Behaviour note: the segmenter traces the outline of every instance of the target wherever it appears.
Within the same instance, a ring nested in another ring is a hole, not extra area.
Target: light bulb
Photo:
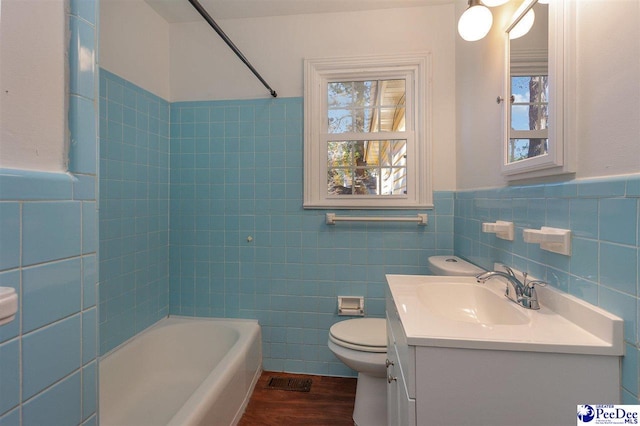
[[[485,6],[489,7],[493,7],[500,6],[508,2],[510,0],[482,0],[482,2]]]
[[[486,7],[480,4],[476,4],[468,8],[461,16],[458,23],[458,32],[463,39],[467,41],[476,41],[485,37],[491,28],[493,19],[490,10]]]
[[[533,9],[530,9],[520,20],[515,27],[513,27],[509,33],[509,38],[513,40],[523,36],[527,34],[533,26],[535,19],[535,14]]]

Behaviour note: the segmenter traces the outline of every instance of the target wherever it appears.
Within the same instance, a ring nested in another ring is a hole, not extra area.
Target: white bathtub
[[[240,419],[261,371],[261,332],[257,321],[175,317],[169,317],[159,322],[100,359],[99,368],[100,391],[99,396],[100,426],[216,425],[225,426],[236,424]]]

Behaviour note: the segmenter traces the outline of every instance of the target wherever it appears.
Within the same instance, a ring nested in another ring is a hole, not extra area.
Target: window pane
[[[361,107],[375,105],[378,88],[378,81],[354,81],[353,84],[352,101],[352,105]]]
[[[339,169],[328,169],[328,191],[329,195],[375,195],[377,192],[377,169],[357,168],[343,168]]]
[[[327,95],[328,109],[327,113],[329,133],[357,132],[361,133],[385,131],[405,131],[405,107],[406,85],[405,80],[367,80],[363,81],[329,82],[327,86]]]
[[[548,139],[538,138],[532,138],[530,139],[510,139],[509,144],[509,162],[513,162],[535,157],[541,155],[547,154],[548,150]]]
[[[517,76],[511,78],[511,91],[512,95],[511,110],[511,128],[514,130],[543,130],[548,128],[548,76]]]
[[[379,195],[401,195],[406,194],[406,168],[395,167],[391,168],[383,168],[381,169],[379,185]]]
[[[327,147],[327,151],[328,167],[350,167],[391,166],[402,167],[406,166],[406,140],[374,140],[370,141],[329,141]]]
[[[353,144],[356,142],[328,142],[328,167],[335,167],[342,166],[346,167],[354,165],[353,154]]]
[[[374,140],[372,141],[334,141],[328,142],[328,161],[327,182],[329,195],[397,195],[406,194],[406,140]]]
[[[513,105],[511,108],[511,129],[516,130],[529,130],[528,112],[529,108],[523,105]]]
[[[364,109],[354,109],[353,112],[354,117],[353,121],[354,123],[352,131],[360,133],[369,132],[372,127],[372,121],[374,113],[374,110],[370,108]]]
[[[352,195],[353,169],[329,169],[327,174],[328,190],[328,195]]]
[[[379,120],[378,131],[405,131],[405,108],[400,106],[393,108],[381,108],[379,116]]]
[[[381,145],[386,141],[367,141],[365,146],[364,157],[364,165],[369,166],[375,166],[379,165],[380,157]]]
[[[378,81],[348,81],[344,82],[332,82],[328,83],[328,107],[363,106],[375,105],[375,98],[377,91]]]
[[[537,105],[534,104],[530,105],[513,105],[511,108],[511,128],[514,130],[543,130],[548,128],[548,109],[546,105]]]
[[[384,147],[380,162],[381,166],[399,166],[406,167],[406,140],[393,140],[391,141],[386,141]]]
[[[353,167],[367,165],[363,162],[364,160],[366,147],[369,143],[366,141],[333,141],[328,143],[327,152],[328,166],[329,168],[336,167]]]
[[[351,110],[341,109],[337,109],[335,110],[330,110],[328,119],[329,123],[328,133],[342,133],[349,132],[353,131],[353,119]]]
[[[333,82],[328,84],[328,105],[330,108],[335,107],[342,107],[347,106],[352,104],[352,82]]]

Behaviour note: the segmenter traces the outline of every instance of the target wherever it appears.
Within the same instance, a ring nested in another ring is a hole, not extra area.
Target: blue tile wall
[[[0,327],[0,425],[68,424],[96,424],[97,388],[96,356],[98,331],[96,326],[97,236],[97,116],[94,74],[96,43],[97,2],[93,0],[71,1],[69,21],[70,39],[70,82],[68,122],[70,133],[69,173],[49,173],[22,170],[0,169],[0,286],[14,287],[19,295],[18,313],[14,321]]]
[[[48,202],[28,203],[23,206],[22,217],[24,225],[22,239],[23,248],[22,259],[23,265],[30,265],[67,257],[78,256],[81,252],[81,233],[82,227],[77,225],[81,223],[81,202],[75,201],[62,201],[58,202]]]
[[[24,404],[22,420],[24,425],[72,425],[79,424],[81,419],[81,373],[77,372],[57,383],[45,392],[33,398]]]
[[[454,242],[455,253],[485,268],[492,268],[494,262],[499,261],[526,271],[558,288],[622,317],[625,323],[625,339],[626,353],[622,365],[622,395],[624,403],[638,404],[638,360],[640,345],[639,325],[640,300],[638,292],[640,252],[639,242],[640,217],[640,174],[614,178],[577,181],[571,183],[522,186],[473,191],[461,191],[455,194]],[[538,245],[523,243],[521,229],[541,226],[561,227],[572,230],[572,256],[565,256],[541,250]],[[494,234],[481,233],[481,223],[508,219],[516,223],[516,239],[512,242],[497,239]]]
[[[100,69],[100,191],[99,244],[100,255],[99,300],[100,354],[104,354],[168,314],[169,192],[169,103],[105,70]],[[90,245],[96,242],[83,241]]]
[[[79,315],[75,315],[24,336],[22,343],[22,358],[25,364],[23,371],[23,380],[22,393],[25,400],[64,377],[80,368],[81,360],[81,354],[79,350],[81,341],[81,324]]]
[[[19,341],[16,338],[8,343],[0,346],[0,365],[2,365],[0,372],[0,412],[5,413],[10,409],[18,405],[20,401],[20,354]]]
[[[435,211],[429,211],[429,226],[420,228],[414,224],[372,223],[325,225],[325,210],[302,210],[303,150],[301,97],[288,99],[173,103],[171,108],[170,313],[178,315],[257,318],[263,326],[264,369],[331,375],[353,375],[327,348],[328,328],[341,319],[336,312],[338,295],[364,295],[367,316],[384,316],[384,286],[386,273],[427,273],[426,258],[431,255],[453,253],[453,192],[435,193]],[[366,211],[371,215],[398,215],[395,211]],[[347,215],[361,212],[340,211]]]
[[[23,268],[22,277],[22,290],[23,298],[22,307],[23,311],[22,318],[22,327],[24,332],[29,332],[51,323],[57,319],[66,317],[80,311],[82,300],[82,289],[81,280],[82,276],[81,257],[75,257],[70,259],[54,262],[50,262],[35,266]]]
[[[20,265],[20,204],[16,202],[12,203],[6,202],[0,204],[0,223],[2,223],[2,227],[0,227],[0,240],[2,243],[0,246],[0,269],[7,269],[14,268]]]

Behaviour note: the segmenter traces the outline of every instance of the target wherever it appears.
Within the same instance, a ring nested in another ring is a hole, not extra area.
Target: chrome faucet
[[[524,282],[520,281],[512,269],[505,265],[501,265],[505,268],[506,272],[498,271],[490,271],[479,274],[476,277],[478,283],[484,283],[488,280],[497,277],[501,277],[507,280],[507,285],[505,294],[510,300],[527,309],[538,310],[540,307],[537,297],[537,293],[535,289],[535,285],[546,286],[546,282],[539,280],[527,281],[527,273],[523,273],[524,277]]]

